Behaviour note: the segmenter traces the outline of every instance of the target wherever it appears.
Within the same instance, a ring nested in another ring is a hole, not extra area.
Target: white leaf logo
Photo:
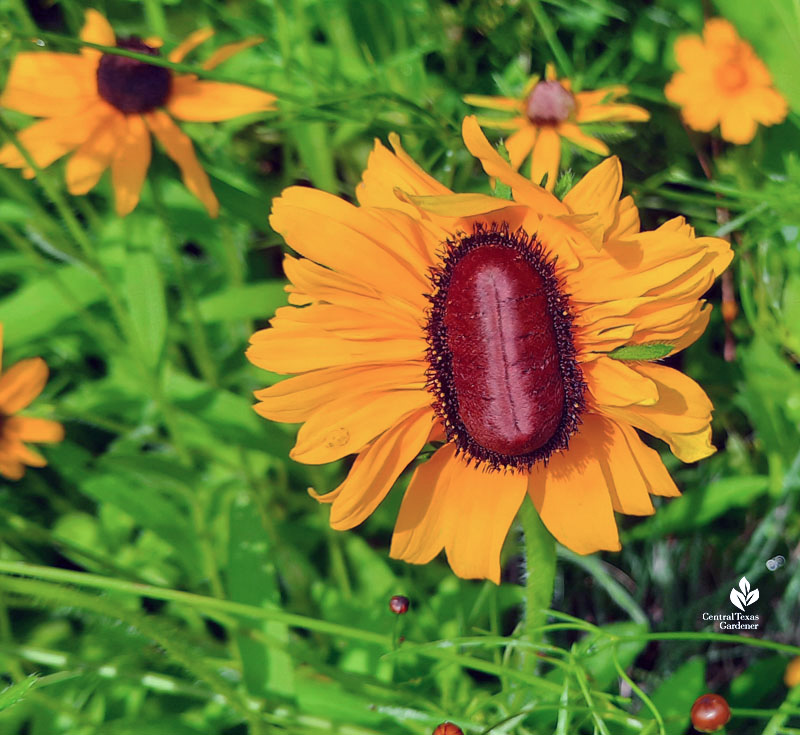
[[[751,589],[751,585],[745,577],[742,577],[739,584],[739,590],[732,588],[730,594],[730,600],[732,604],[740,610],[744,611],[745,607],[755,603],[759,598],[759,589]]]

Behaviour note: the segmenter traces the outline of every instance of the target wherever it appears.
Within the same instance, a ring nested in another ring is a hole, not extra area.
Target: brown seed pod
[[[463,732],[460,727],[450,722],[444,722],[437,726],[434,731],[432,735],[463,735]]]
[[[407,597],[400,595],[391,596],[389,603],[390,610],[394,613],[398,615],[404,614],[408,611],[410,602]]]
[[[706,694],[699,697],[694,703],[691,710],[691,721],[694,728],[701,733],[713,733],[723,727],[731,718],[730,708],[726,700],[718,694]]]

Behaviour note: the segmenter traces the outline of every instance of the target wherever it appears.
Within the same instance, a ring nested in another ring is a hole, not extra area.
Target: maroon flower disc
[[[525,109],[527,117],[536,125],[556,125],[567,120],[575,112],[576,104],[574,95],[556,80],[548,81],[544,80],[537,83],[527,98]]]
[[[136,59],[114,54],[103,54],[97,67],[97,80],[98,94],[109,103],[125,114],[134,114],[147,112],[164,105],[171,91],[172,77],[169,69]],[[159,56],[159,51],[135,37],[118,41],[117,46],[123,49],[152,56]]]
[[[506,467],[526,468],[567,446],[570,437],[578,428],[585,387],[582,374],[576,361],[569,303],[554,272],[554,265],[537,240],[521,230],[511,233],[507,226],[476,227],[473,234],[448,242],[443,265],[433,273],[434,293],[427,328],[430,390],[435,394],[435,407],[445,426],[446,435],[465,455],[494,469]]]
[[[400,595],[396,595],[391,597],[389,604],[390,610],[394,613],[399,615],[404,614],[409,610],[409,600],[407,597]]]
[[[718,694],[705,694],[698,698],[694,703],[691,710],[691,721],[694,728],[701,733],[712,733],[722,728],[731,718],[730,708],[726,700]]]

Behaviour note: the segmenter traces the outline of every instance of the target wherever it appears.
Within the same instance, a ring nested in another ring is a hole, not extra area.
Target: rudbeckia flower
[[[530,79],[521,99],[496,96],[466,95],[463,100],[473,106],[517,114],[509,119],[477,118],[484,127],[513,131],[505,143],[513,169],[517,170],[531,153],[531,179],[538,184],[547,173],[546,189],[552,191],[556,183],[561,155],[561,137],[579,147],[603,156],[609,156],[609,148],[603,141],[586,133],[582,126],[597,123],[640,122],[649,120],[649,112],[639,106],[617,103],[617,99],[627,93],[627,88],[621,85],[574,93],[569,79],[558,79],[553,66],[548,64],[544,80],[535,75]]]
[[[770,74],[764,63],[758,58],[750,44],[740,38],[732,24],[720,17],[706,21],[702,38],[696,35],[680,36],[673,49],[680,71],[675,73],[665,89],[667,99],[681,107],[681,115],[688,126],[698,131],[709,132],[719,124],[722,138],[732,143],[743,144],[750,142],[754,137],[759,123],[768,126],[784,121],[788,110],[786,100],[773,88]]]
[[[86,47],[78,54],[37,51],[20,53],[14,58],[0,105],[32,116],[45,118],[21,132],[18,139],[39,167],[45,167],[74,150],[65,168],[68,191],[76,195],[84,194],[95,186],[106,169],[110,167],[117,214],[124,215],[135,209],[151,158],[151,133],[179,167],[186,187],[199,198],[213,218],[220,209],[207,176],[197,160],[191,140],[172,119],[197,122],[221,121],[274,108],[275,96],[243,85],[202,80],[191,74],[176,74],[164,67]],[[85,24],[79,37],[84,41],[158,57],[159,39],[117,38],[105,17],[91,9],[86,11]],[[176,64],[214,33],[208,28],[193,33],[166,56]],[[222,46],[202,65],[209,70],[261,39],[257,38]],[[34,175],[16,146],[9,142],[0,149],[0,164],[25,170],[27,176]]]
[[[510,187],[513,199],[453,193],[419,168],[392,136],[393,153],[377,142],[356,192],[360,207],[311,188],[291,187],[274,201],[270,224],[301,257],[285,257],[290,305],[279,308],[269,328],[254,333],[247,355],[256,366],[292,377],[256,393],[258,414],[275,421],[302,423],[291,456],[301,463],[322,464],[357,455],[344,483],[318,500],[331,505],[330,524],[346,530],[366,520],[429,442],[436,450],[415,467],[402,502],[391,545],[391,557],[424,564],[445,548],[450,565],[459,577],[499,579],[501,546],[527,492],[551,534],[577,553],[620,549],[614,511],[641,516],[655,512],[649,495],[679,495],[657,452],[642,442],[637,429],[666,441],[677,458],[690,463],[711,454],[711,403],[701,388],[681,372],[653,361],[622,361],[620,348],[662,345],[672,355],[698,339],[708,322],[710,307],[700,297],[733,257],[727,241],[697,236],[681,216],[643,233],[632,197],[621,198],[622,178],[619,159],[609,158],[587,174],[561,201],[513,170],[488,143],[474,117],[463,123],[464,143],[488,174]]]
[[[62,424],[47,419],[19,416],[15,414],[27,407],[42,391],[48,378],[48,367],[42,358],[24,359],[2,373],[3,329],[0,323],[0,475],[12,480],[23,478],[26,466],[41,467],[46,465],[46,460],[37,452],[26,446],[23,442],[60,442],[64,435]]]

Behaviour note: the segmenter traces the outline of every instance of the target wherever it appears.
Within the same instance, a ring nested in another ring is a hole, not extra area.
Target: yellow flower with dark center
[[[67,187],[71,194],[84,194],[95,186],[106,169],[110,167],[118,215],[124,215],[135,209],[151,158],[151,132],[180,169],[185,185],[203,204],[213,218],[220,209],[207,176],[197,160],[191,140],[172,120],[204,122],[219,121],[274,108],[275,96],[246,86],[199,79],[193,74],[176,74],[164,67],[86,47],[78,54],[37,51],[20,53],[14,58],[0,105],[32,116],[45,118],[21,132],[18,139],[38,167],[45,167],[74,150],[66,166]],[[89,9],[80,36],[83,41],[158,57],[160,39],[118,38],[104,16]],[[263,40],[256,38],[221,46],[202,66],[210,70],[240,51]],[[168,54],[168,60],[177,63],[214,33],[209,28],[195,32]],[[0,164],[23,169],[28,178],[33,175],[19,149],[10,142],[0,148]]]
[[[681,115],[688,126],[698,131],[709,132],[719,124],[722,138],[733,143],[744,144],[753,140],[759,123],[768,126],[784,121],[788,111],[786,100],[773,87],[770,73],[764,63],[758,58],[750,44],[740,38],[732,24],[720,17],[706,21],[702,38],[696,35],[680,36],[673,49],[680,71],[675,73],[665,89],[667,99],[681,107]]]
[[[681,372],[653,361],[625,361],[609,356],[616,348],[658,344],[671,355],[695,341],[705,329],[711,308],[700,298],[733,257],[727,241],[700,236],[679,216],[651,232],[640,232],[638,211],[630,197],[623,197],[620,161],[611,157],[589,172],[561,201],[514,171],[489,144],[472,116],[462,125],[466,146],[481,162],[486,173],[512,188],[513,199],[454,193],[422,171],[392,137],[393,153],[377,143],[356,193],[360,207],[314,188],[290,187],[274,203],[270,223],[301,257],[285,257],[290,305],[280,308],[268,328],[253,334],[247,356],[256,366],[293,377],[256,393],[258,413],[271,420],[302,424],[291,456],[300,463],[321,464],[358,454],[345,481],[318,501],[331,504],[331,526],[349,530],[367,518],[429,442],[436,451],[415,468],[399,512],[390,552],[393,557],[424,564],[445,548],[452,569],[461,577],[499,579],[502,541],[527,492],[552,535],[579,554],[620,547],[614,511],[642,516],[654,512],[649,495],[679,495],[657,452],[644,444],[636,428],[666,441],[677,458],[690,463],[711,454],[711,403],[701,388]]]
[[[59,442],[65,437],[61,423],[47,419],[18,416],[18,412],[26,408],[42,391],[48,378],[48,367],[42,358],[23,359],[2,373],[3,328],[0,323],[0,475],[12,480],[17,480],[24,476],[25,466],[41,467],[46,465],[46,460],[37,452],[26,446],[23,442]]]
[[[628,93],[625,86],[617,85],[592,91],[573,92],[570,79],[557,79],[554,67],[548,64],[544,80],[535,75],[528,83],[521,99],[496,96],[466,95],[463,100],[473,106],[518,114],[513,118],[501,120],[484,117],[477,118],[483,127],[514,131],[505,142],[513,169],[517,170],[531,153],[531,179],[538,184],[547,173],[546,189],[552,191],[556,183],[561,155],[561,137],[579,147],[604,156],[610,153],[608,146],[601,140],[586,133],[580,126],[598,123],[643,122],[650,118],[648,111],[638,106],[618,103],[616,99]]]

